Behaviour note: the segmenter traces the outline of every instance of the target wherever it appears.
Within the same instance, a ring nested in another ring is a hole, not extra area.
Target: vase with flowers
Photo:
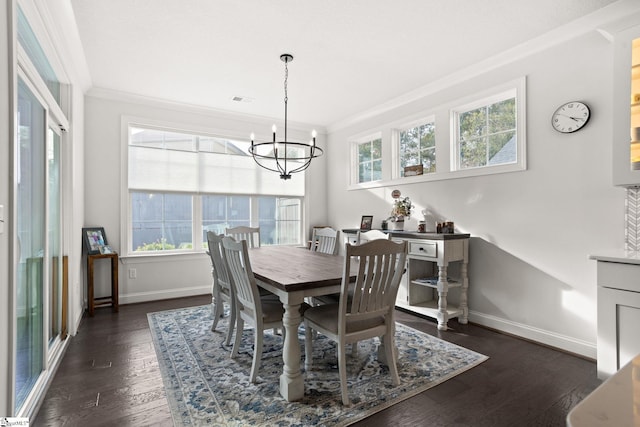
[[[398,197],[394,202],[392,206],[391,216],[387,219],[391,223],[394,230],[398,230],[400,231],[404,229],[404,222],[405,218],[410,218],[411,210],[413,206],[409,197],[402,198]]]

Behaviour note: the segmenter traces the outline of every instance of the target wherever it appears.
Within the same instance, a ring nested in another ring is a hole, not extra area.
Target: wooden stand
[[[87,270],[88,280],[87,284],[88,288],[88,301],[89,315],[94,316],[94,308],[107,305],[111,305],[114,312],[118,312],[118,253],[112,253],[110,254],[101,254],[87,255]],[[111,259],[111,296],[96,298],[94,298],[94,261],[98,259],[105,259],[107,258]]]

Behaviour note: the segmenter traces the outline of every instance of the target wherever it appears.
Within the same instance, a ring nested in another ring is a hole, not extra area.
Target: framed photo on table
[[[108,245],[105,232],[103,227],[88,227],[82,229],[83,241],[85,249],[89,255],[104,253],[104,247]]]
[[[360,227],[360,230],[364,231],[368,231],[372,229],[372,224],[373,216],[362,216]]]

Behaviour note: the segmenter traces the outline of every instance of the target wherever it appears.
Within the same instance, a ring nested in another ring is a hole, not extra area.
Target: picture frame
[[[404,167],[404,176],[407,177],[414,176],[423,175],[424,171],[424,168],[422,164],[418,165],[412,166],[408,166]]]
[[[372,229],[373,216],[365,215],[361,218],[360,230],[363,231],[368,231]]]
[[[113,254],[114,252],[110,245],[105,245],[99,247],[100,254]]]
[[[84,247],[88,255],[93,255],[102,253],[101,248],[108,245],[106,235],[103,227],[87,227],[82,229]]]

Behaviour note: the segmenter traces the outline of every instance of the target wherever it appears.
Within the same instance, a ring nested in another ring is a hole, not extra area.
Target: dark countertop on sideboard
[[[434,240],[450,240],[470,238],[470,234],[466,233],[436,233],[430,232],[420,233],[416,231],[408,231],[386,230],[378,230],[385,233],[390,234],[394,237],[401,238],[423,239]],[[352,229],[342,229],[342,232],[346,234],[358,234],[359,229],[354,228]]]

